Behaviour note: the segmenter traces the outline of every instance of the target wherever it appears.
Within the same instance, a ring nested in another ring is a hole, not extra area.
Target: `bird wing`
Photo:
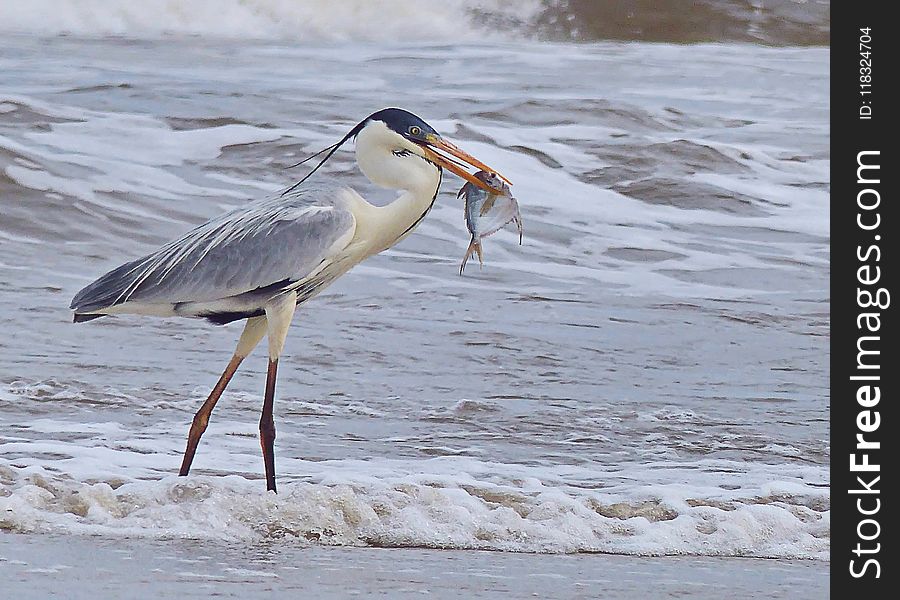
[[[70,306],[78,312],[96,311],[126,302],[157,303],[208,302],[224,299],[271,286],[287,288],[318,272],[351,241],[356,226],[353,214],[336,200],[337,193],[333,190],[317,193],[313,190],[305,189],[238,208],[209,221],[147,256],[125,264],[109,272],[79,292]]]

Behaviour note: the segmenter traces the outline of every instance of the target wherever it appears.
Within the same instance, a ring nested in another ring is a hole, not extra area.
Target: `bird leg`
[[[275,431],[273,408],[277,370],[278,360],[283,348],[285,340],[296,306],[297,296],[296,292],[290,292],[270,302],[265,308],[268,331],[269,359],[263,407],[259,424],[260,434],[260,440],[265,467],[267,490],[276,492],[274,449]]]
[[[241,363],[244,357],[235,354],[232,358],[207,399],[195,415],[189,432],[187,445],[179,475],[184,476],[188,475],[200,438],[207,428],[209,417],[219,398]]]
[[[267,489],[276,492],[274,454],[274,442],[276,435],[273,412],[273,407],[278,359],[269,359],[264,400],[259,426],[260,434],[260,440],[265,468]]]
[[[209,417],[217,402],[244,358],[252,351],[262,338],[266,330],[266,320],[262,317],[253,317],[247,321],[234,354],[209,396],[195,415],[189,432],[188,441],[179,475],[184,476],[188,475],[200,438],[207,428]]]

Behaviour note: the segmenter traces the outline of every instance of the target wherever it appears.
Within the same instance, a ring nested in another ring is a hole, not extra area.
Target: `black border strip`
[[[887,491],[900,485],[896,467],[900,454],[897,442],[898,363],[890,350],[897,342],[895,302],[900,302],[896,272],[900,267],[892,247],[900,228],[893,206],[900,200],[897,195],[898,164],[896,158],[900,132],[894,115],[900,108],[896,90],[900,52],[895,41],[900,34],[900,25],[886,14],[893,3],[841,2],[832,5],[831,60],[831,362],[831,588],[833,598],[858,597],[872,600],[897,597],[900,572],[896,549],[900,539],[896,526],[897,495]]]

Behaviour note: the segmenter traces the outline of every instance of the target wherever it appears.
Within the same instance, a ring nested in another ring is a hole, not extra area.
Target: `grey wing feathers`
[[[334,250],[333,246],[342,239],[349,239],[355,227],[355,219],[350,211],[334,204],[334,191],[319,192],[304,190],[288,196],[272,198],[233,210],[200,226],[148,256],[125,264],[111,271],[83,289],[73,299],[71,308],[81,312],[92,312],[126,302],[159,303],[208,302],[227,298],[270,286],[300,281],[315,271]]]

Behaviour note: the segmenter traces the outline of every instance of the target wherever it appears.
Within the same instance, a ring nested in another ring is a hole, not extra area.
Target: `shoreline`
[[[593,598],[601,589],[604,598],[721,598],[723,588],[739,598],[768,598],[775,589],[782,597],[818,599],[828,598],[828,561],[690,556],[647,557],[592,553],[550,555],[499,552],[394,548],[307,546],[272,543],[241,545],[192,540],[155,540],[93,536],[1,533],[0,538],[0,577],[9,596],[21,599],[52,597],[62,591],[72,600],[102,597],[208,597],[214,590],[219,598],[271,597],[272,592],[302,592],[318,598],[380,597],[491,598],[499,594],[523,597]]]

